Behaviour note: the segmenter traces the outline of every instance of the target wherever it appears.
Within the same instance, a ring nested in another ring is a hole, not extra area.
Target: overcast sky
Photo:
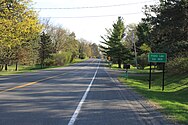
[[[102,36],[106,34],[105,28],[111,28],[113,23],[113,22],[117,20],[118,16],[122,16],[124,19],[126,25],[132,23],[138,23],[144,15],[142,13],[144,5],[150,5],[155,3],[159,0],[33,0],[34,4],[34,8],[49,8],[47,9],[37,9],[38,12],[39,10],[39,17],[51,17],[51,22],[55,25],[61,25],[65,28],[70,30],[71,32],[75,32],[76,35],[78,39],[83,38],[89,41],[94,42],[98,44],[101,39],[100,37],[102,34]],[[48,9],[50,8],[55,8],[53,9]]]

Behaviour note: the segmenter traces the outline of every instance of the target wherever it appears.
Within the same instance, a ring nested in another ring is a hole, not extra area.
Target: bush
[[[55,65],[55,60],[52,58],[48,58],[44,60],[44,64],[47,66],[51,66]]]
[[[147,54],[143,54],[139,56],[138,56],[137,60],[138,62],[138,66],[140,69],[144,69],[144,66],[145,68],[148,64],[148,55]]]
[[[167,64],[167,71],[170,73],[174,73],[172,74],[177,73],[179,74],[188,73],[188,58],[185,58],[181,57],[179,58],[174,58],[174,59],[169,61]]]
[[[79,56],[80,59],[85,59],[86,58],[86,54],[85,53],[81,53]]]
[[[51,55],[54,57],[52,57],[54,61],[54,64],[58,66],[62,66],[66,64],[70,63],[72,54],[70,53],[72,52],[62,52],[60,53]]]

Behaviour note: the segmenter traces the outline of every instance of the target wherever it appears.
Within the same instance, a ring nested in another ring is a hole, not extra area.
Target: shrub
[[[55,65],[55,60],[52,58],[48,58],[44,60],[44,64],[47,66],[51,66]]]
[[[167,61],[167,71],[170,73],[174,73],[172,74],[177,73],[179,74],[188,73],[188,58],[182,57],[181,57],[179,58],[174,58],[174,59],[169,61],[168,63]]]
[[[68,63],[70,63],[72,54],[70,53],[72,52],[61,52],[59,53],[51,55],[54,57],[52,57],[54,61],[54,64],[58,66],[62,66]]]
[[[144,69],[144,66],[145,68],[148,64],[148,55],[144,53],[145,54],[143,54],[139,56],[138,56],[137,60],[138,62],[138,66],[140,69]]]
[[[85,59],[86,58],[86,54],[85,53],[81,53],[79,56],[80,59]]]

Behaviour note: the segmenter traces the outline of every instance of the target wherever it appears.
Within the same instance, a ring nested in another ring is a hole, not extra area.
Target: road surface
[[[163,116],[136,94],[129,88],[121,85],[113,75],[109,73],[107,68],[105,67],[105,63],[98,59],[91,59],[87,61],[67,67],[48,70],[31,73],[28,73],[10,76],[0,76],[0,125],[166,125],[171,123],[164,119]]]

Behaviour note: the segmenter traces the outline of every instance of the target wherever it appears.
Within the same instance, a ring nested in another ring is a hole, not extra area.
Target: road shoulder
[[[111,78],[112,78],[115,83],[117,87],[119,87],[122,94],[122,96],[126,96],[124,95],[128,93],[129,95],[129,99],[132,100],[133,100],[140,104],[144,109],[145,110],[153,117],[153,121],[158,121],[158,123],[166,125],[179,125],[179,124],[167,118],[167,116],[166,116],[159,111],[162,109],[162,108],[157,104],[149,100],[134,90],[135,89],[129,86],[125,83],[121,83],[118,79],[118,77],[122,76],[122,74],[126,71],[122,70],[113,70],[106,67],[105,69],[108,73]],[[140,116],[145,118],[143,119],[147,119],[146,116],[142,116]],[[136,110],[139,112],[141,111],[139,111],[140,109]],[[127,99],[127,94],[126,97]],[[155,122],[154,123],[155,125]]]

